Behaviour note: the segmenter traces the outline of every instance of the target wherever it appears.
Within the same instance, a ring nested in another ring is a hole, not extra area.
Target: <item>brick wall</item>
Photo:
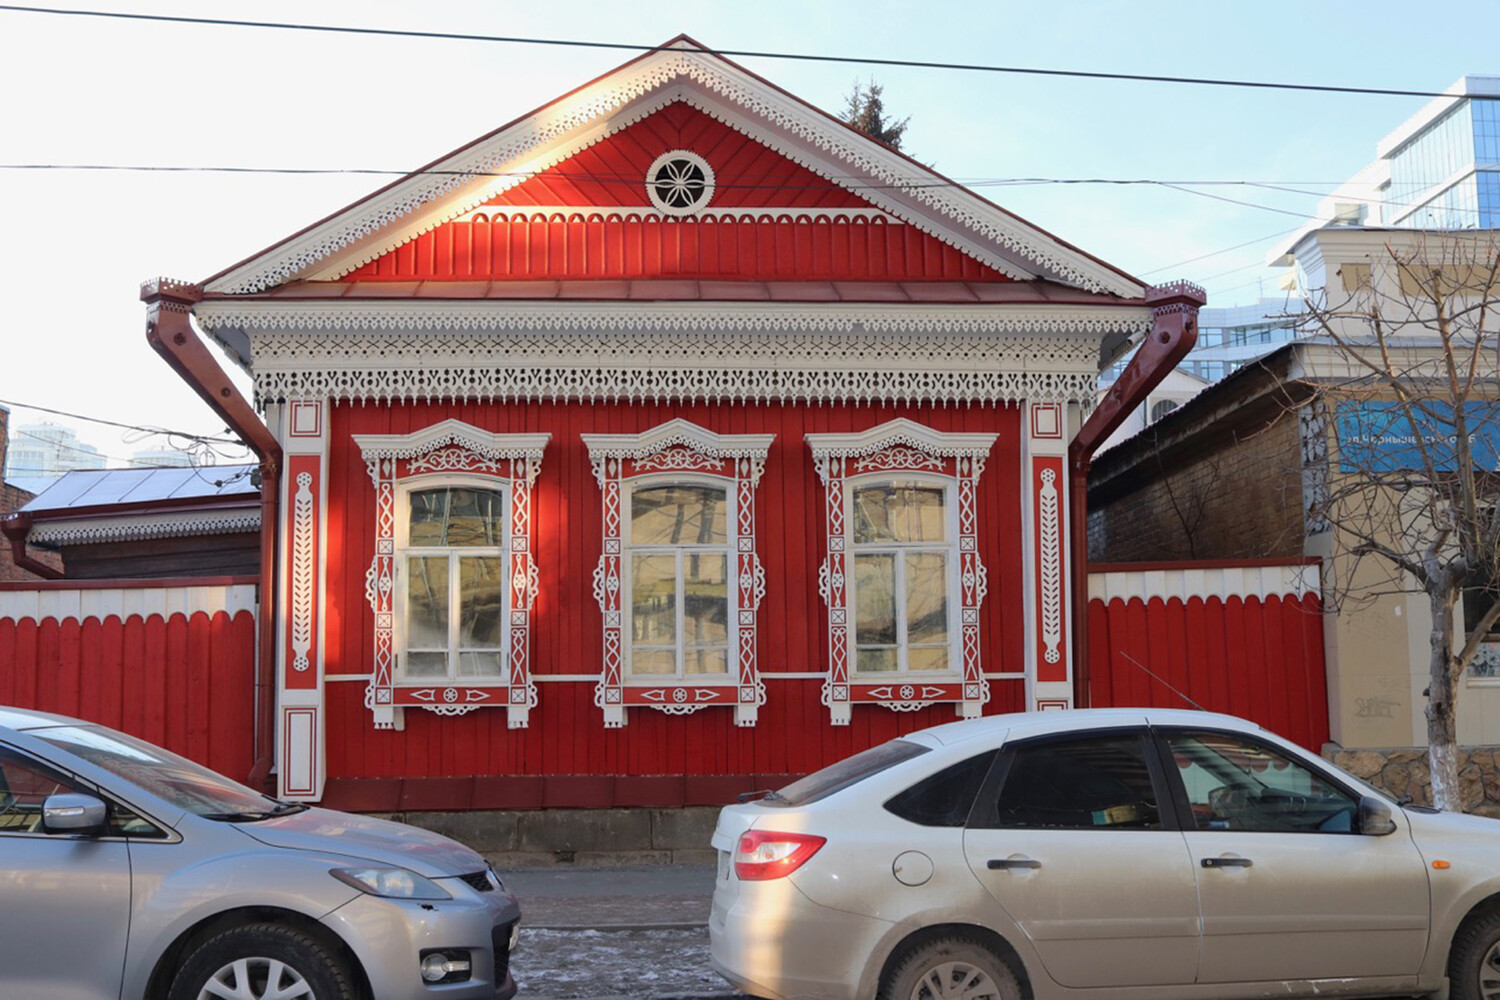
[[[20,508],[33,498],[34,494],[6,483],[3,477],[9,442],[9,411],[0,406],[0,516]],[[40,579],[36,575],[15,566],[11,558],[8,541],[0,537],[0,583],[11,582],[30,582]],[[32,557],[61,569],[62,563],[59,555],[32,549],[28,551]]]

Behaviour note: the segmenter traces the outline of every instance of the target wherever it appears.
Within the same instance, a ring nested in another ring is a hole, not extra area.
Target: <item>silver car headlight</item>
[[[439,900],[453,898],[448,892],[431,880],[412,871],[398,867],[368,866],[364,867],[331,869],[329,874],[350,886],[368,894],[389,898],[423,900]]]

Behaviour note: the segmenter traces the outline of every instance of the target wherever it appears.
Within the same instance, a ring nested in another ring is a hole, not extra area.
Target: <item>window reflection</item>
[[[641,485],[630,492],[629,546],[631,673],[637,676],[725,674],[729,671],[729,570],[727,493],[725,489],[704,484]]]
[[[408,492],[407,547],[405,558],[405,645],[403,671],[411,679],[474,678],[496,679],[504,676],[504,640],[506,565],[502,549],[506,498],[502,491],[460,486],[448,486]]]
[[[856,670],[860,672],[934,672],[950,670],[950,550],[947,512],[949,492],[941,486],[911,482],[890,482],[858,487],[852,493],[853,595]]]

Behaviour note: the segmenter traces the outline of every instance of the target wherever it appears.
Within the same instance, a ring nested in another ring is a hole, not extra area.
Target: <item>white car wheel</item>
[[[879,995],[880,1000],[1022,1000],[1022,991],[1016,976],[1007,963],[991,950],[972,940],[960,937],[946,937],[929,941],[914,948],[900,961],[886,978]]]

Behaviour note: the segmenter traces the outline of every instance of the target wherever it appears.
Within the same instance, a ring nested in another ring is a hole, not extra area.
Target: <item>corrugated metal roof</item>
[[[30,512],[85,508],[121,504],[147,503],[152,501],[235,496],[256,497],[260,491],[251,482],[250,475],[257,466],[251,464],[190,468],[144,468],[69,471],[21,509]]]

